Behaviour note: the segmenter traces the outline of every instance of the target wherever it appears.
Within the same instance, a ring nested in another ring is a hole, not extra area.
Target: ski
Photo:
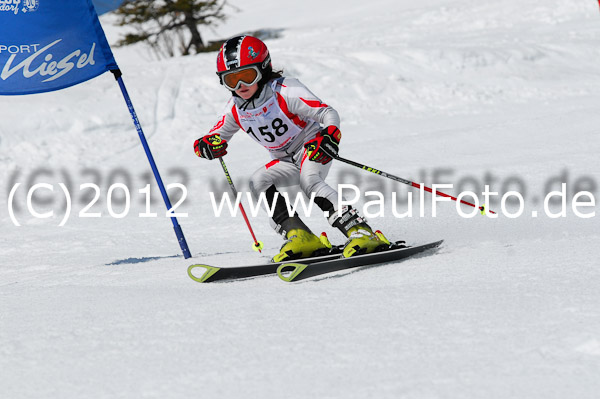
[[[309,263],[304,260],[297,263],[285,263],[277,267],[277,274],[282,280],[287,282],[298,281],[328,273],[369,265],[376,265],[404,259],[425,251],[439,247],[443,242],[443,240],[422,245],[388,250],[362,255],[355,256],[348,258],[341,258],[317,261]]]
[[[273,274],[277,274],[277,268],[287,262],[279,262],[275,263],[270,263],[255,265],[228,267],[219,267],[203,264],[197,264],[189,266],[187,271],[190,278],[195,281],[202,283],[229,280],[235,280]],[[302,259],[303,263],[308,264],[316,262],[325,261],[339,258],[341,253],[341,248],[334,247],[331,253],[310,258]],[[205,269],[203,273],[200,277],[196,277],[192,272],[195,268],[201,268]]]

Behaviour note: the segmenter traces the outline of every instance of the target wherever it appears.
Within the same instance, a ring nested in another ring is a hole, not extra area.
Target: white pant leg
[[[308,160],[305,149],[301,160],[300,179],[300,186],[303,192],[310,198],[313,192],[315,197],[316,198],[320,197],[329,201],[333,206],[335,211],[337,211],[338,205],[338,200],[339,196],[338,192],[325,182],[325,180],[332,165],[332,161],[324,165],[319,163]]]
[[[249,187],[254,198],[257,202],[261,194],[266,193],[268,189],[273,186],[278,187],[286,187],[300,184],[300,170],[299,165],[295,163],[292,157],[288,157],[281,159],[276,159],[257,169],[251,177]],[[285,218],[287,214],[287,207],[282,208],[285,202],[281,202],[281,198],[277,200],[280,205],[275,207],[275,213],[272,218],[269,218],[269,223],[274,230],[279,233],[280,224]],[[267,202],[275,199],[267,198]],[[267,213],[270,210],[266,209]]]
[[[258,199],[261,192],[265,192],[268,188],[274,185],[277,187],[286,187],[300,184],[300,170],[298,165],[291,158],[276,159],[257,169],[250,178],[250,190],[255,199]]]

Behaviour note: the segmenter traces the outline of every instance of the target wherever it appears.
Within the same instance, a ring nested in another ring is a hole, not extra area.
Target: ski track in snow
[[[275,67],[297,77],[342,115],[341,155],[403,177],[431,184],[434,172],[449,183],[492,173],[498,189],[516,175],[527,184],[525,215],[515,219],[460,218],[450,203],[439,203],[437,217],[394,219],[388,205],[385,217],[370,220],[390,237],[416,244],[446,239],[435,254],[286,285],[275,276],[203,285],[190,280],[185,269],[194,262],[222,266],[261,263],[278,250],[282,242],[269,227],[264,213],[251,221],[257,237],[265,242],[263,254],[252,253],[250,236],[241,218],[214,218],[207,191],[227,187],[219,165],[195,158],[191,143],[212,127],[229,96],[214,77],[214,53],[156,61],[140,46],[113,50],[166,184],[183,179],[189,195],[181,210],[191,216],[179,219],[195,259],[182,257],[156,192],[152,209],[159,218],[138,218],[145,206],[139,193],[149,168],[123,100],[111,74],[59,92],[21,97],[0,97],[0,209],[0,369],[1,396],[8,398],[200,397],[217,398],[597,398],[600,391],[600,285],[598,217],[549,219],[541,214],[546,181],[564,175],[571,185],[586,177],[597,185],[588,188],[598,196],[599,162],[600,18],[596,2],[568,0],[450,1],[309,1],[284,6],[249,0],[225,24],[206,34],[207,39],[226,37],[246,30],[281,29],[282,38],[267,40]],[[55,217],[39,221],[25,215],[26,193],[15,196],[21,228],[13,225],[6,210],[8,193],[14,183],[64,182],[73,188],[99,179],[104,192],[90,212],[103,212],[103,218],[81,219],[76,214],[90,199],[75,197],[73,217],[60,229],[62,200],[55,200]],[[265,152],[238,133],[231,144],[227,164],[238,189],[244,190],[251,172],[269,160]],[[384,179],[335,164],[328,181],[357,183],[363,190],[408,191]],[[108,217],[105,196],[108,183],[129,179],[133,205],[126,219]],[[334,244],[343,241],[315,211],[307,221],[316,231],[327,230]],[[110,13],[101,18],[110,42],[115,42],[119,32]]]

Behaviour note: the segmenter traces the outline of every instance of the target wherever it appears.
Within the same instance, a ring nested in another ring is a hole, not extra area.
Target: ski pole
[[[254,241],[253,250],[260,252],[263,249],[264,245],[262,242],[257,240],[254,233],[244,209],[240,198],[239,207],[241,212],[249,230],[252,237]],[[227,168],[225,163],[222,157],[220,157],[221,165],[227,179],[232,192],[235,198],[237,199],[238,193],[235,187]]]
[[[337,160],[381,176],[416,188],[423,189],[429,193],[433,193],[432,189],[423,185],[392,175],[382,171],[354,161],[338,156],[334,158]],[[457,198],[452,196],[436,190],[436,194],[440,196],[449,198],[453,200],[461,203],[467,205],[477,208],[475,204],[462,200],[458,200]],[[485,208],[484,206],[477,207],[481,212],[481,214],[485,214]],[[495,215],[496,212],[489,210],[487,211]]]

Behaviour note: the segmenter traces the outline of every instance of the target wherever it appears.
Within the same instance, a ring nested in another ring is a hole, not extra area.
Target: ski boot
[[[391,244],[387,238],[378,230],[374,233],[368,225],[364,224],[365,225],[352,227],[348,232],[348,241],[345,245],[343,251],[343,256],[346,257],[380,251],[390,247]]]
[[[272,258],[272,262],[279,262],[288,261],[301,258],[306,258],[328,253],[332,246],[324,232],[319,238],[296,216],[287,219],[281,224],[277,230],[284,236],[286,240],[282,246],[279,253]]]
[[[336,213],[329,219],[332,226],[337,228],[349,238],[344,247],[342,253],[344,257],[349,257],[384,250],[390,247],[391,243],[379,230],[373,231],[364,218],[360,217],[354,208],[345,207]]]

